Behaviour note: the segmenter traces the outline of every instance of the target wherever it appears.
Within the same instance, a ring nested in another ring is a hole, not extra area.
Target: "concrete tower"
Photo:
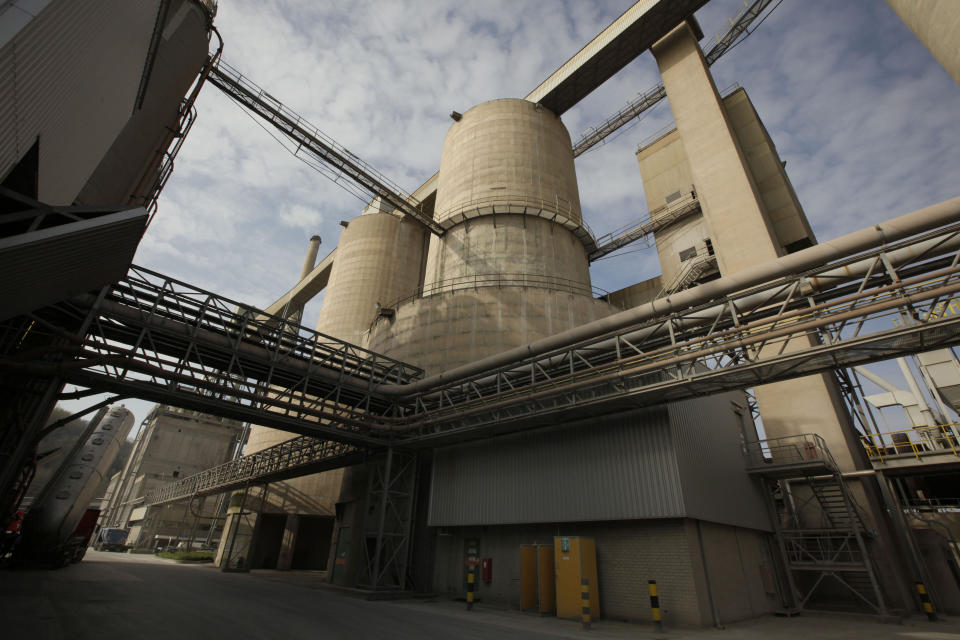
[[[921,3],[917,0],[886,0],[889,5],[958,84],[960,84],[960,45],[957,35],[960,30],[960,4],[954,0],[925,0]]]
[[[414,293],[421,282],[426,231],[419,223],[383,210],[376,200],[358,217],[348,223],[341,234],[316,329],[321,333],[365,347],[369,330],[383,305]],[[341,493],[342,483],[347,482],[349,495],[353,495],[351,478],[356,475],[350,470],[339,469],[271,484],[258,516],[261,520],[253,549],[234,551],[233,556],[248,554],[252,568],[326,568],[328,547],[332,532],[335,506],[338,501],[352,501]],[[246,452],[253,453],[296,437],[291,433],[263,427],[252,427]],[[317,243],[312,242],[301,278],[313,268]],[[254,497],[249,503],[258,505],[261,497]],[[362,477],[356,480],[363,485]]]
[[[467,111],[452,126],[444,142],[434,216],[447,230],[443,236],[431,238],[426,261],[423,296],[397,305],[394,317],[380,317],[370,335],[370,349],[423,367],[429,374],[448,369],[573,327],[614,311],[613,307],[593,299],[585,244],[591,240],[582,223],[570,138],[560,119],[544,107],[518,98],[486,102]]]

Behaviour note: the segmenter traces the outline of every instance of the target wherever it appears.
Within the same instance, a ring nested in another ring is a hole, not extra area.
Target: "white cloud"
[[[461,111],[490,98],[523,96],[632,4],[627,0],[584,3],[494,0],[470,3],[432,1],[320,3],[309,0],[234,0],[221,4],[217,24],[226,42],[224,58],[291,108],[410,191],[436,171],[451,109]],[[784,2],[751,37],[713,67],[718,87],[737,81],[748,90],[777,145],[819,239],[825,239],[957,194],[960,135],[954,114],[960,112],[960,90],[884,3],[868,0]],[[210,85],[201,92],[198,121],[177,161],[177,169],[161,201],[159,213],[136,258],[152,268],[259,305],[268,304],[296,279],[309,236],[319,232],[327,249],[335,246],[340,220],[357,216],[363,204],[288,154],[263,129]],[[666,103],[635,128],[577,161],[584,217],[598,234],[640,218],[646,208],[634,153],[637,143],[673,119]],[[572,138],[622,107],[636,93],[650,88],[660,79],[651,55],[647,52],[563,116]],[[595,285],[611,290],[657,274],[658,264],[651,250],[604,261],[593,268]],[[741,7],[741,0],[712,0],[697,14],[703,28],[710,35]]]

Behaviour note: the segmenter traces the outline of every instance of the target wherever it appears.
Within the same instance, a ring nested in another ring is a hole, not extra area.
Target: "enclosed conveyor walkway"
[[[940,312],[960,289],[960,198],[791,255],[732,278],[725,278],[432,378],[366,386],[363,400],[354,375],[350,392],[358,407],[365,403],[378,412],[345,411],[342,420],[332,419],[326,424],[298,423],[297,432],[320,436],[333,431],[336,440],[365,444],[372,450],[393,447],[418,448],[572,420],[584,414],[651,405],[823,372],[960,342],[960,317]],[[188,391],[168,385],[165,403],[183,403]],[[275,392],[259,396],[265,404],[305,396]],[[276,424],[272,411],[261,407],[258,424]],[[180,497],[191,495],[189,482],[178,482]],[[257,478],[246,471],[223,484]],[[797,337],[815,336],[813,344]]]

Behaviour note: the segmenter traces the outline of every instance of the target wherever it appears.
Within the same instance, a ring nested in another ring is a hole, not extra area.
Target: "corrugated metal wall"
[[[520,434],[481,443],[438,449],[434,458],[429,524],[435,526],[581,521],[676,517],[684,514],[679,476],[666,408],[655,408],[598,419],[561,429]]]
[[[670,405],[670,419],[687,516],[708,521],[763,530],[771,530],[765,506],[757,484],[746,474],[736,413],[740,412],[748,433],[753,430],[750,412],[743,394],[738,391],[685,401]]]
[[[40,200],[56,205],[70,205],[73,200],[131,115],[146,53],[157,14],[158,0],[57,0],[45,8],[0,49],[0,123],[0,177],[5,176],[39,136],[40,140]]]

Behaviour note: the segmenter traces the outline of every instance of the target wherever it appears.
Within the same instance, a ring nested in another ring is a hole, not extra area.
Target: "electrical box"
[[[554,559],[553,545],[521,545],[521,600],[520,607],[522,611],[535,610],[542,615],[553,615],[556,609],[555,588]]]
[[[556,607],[558,617],[570,619],[580,619],[582,610],[581,601],[581,581],[585,578],[588,582],[591,619],[599,618],[599,599],[595,543],[593,538],[573,537],[554,538],[555,559]]]
[[[486,583],[492,582],[492,558],[483,558],[480,563],[481,571],[481,580]]]

